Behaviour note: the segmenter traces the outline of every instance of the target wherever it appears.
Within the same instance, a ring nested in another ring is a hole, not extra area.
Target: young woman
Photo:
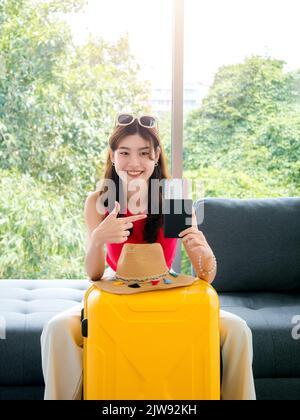
[[[100,190],[89,195],[85,204],[85,217],[88,235],[85,263],[88,276],[92,280],[100,279],[104,274],[112,274],[116,271],[117,263],[122,247],[126,242],[137,243],[148,243],[159,242],[163,249],[167,265],[171,267],[175,255],[177,239],[163,238],[162,214],[151,214],[151,203],[155,197],[151,197],[151,191],[149,187],[151,180],[161,180],[169,178],[166,161],[157,128],[157,122],[153,117],[145,116],[137,118],[128,114],[122,114],[117,117],[116,126],[109,140],[107,159],[103,180],[112,180],[116,188],[116,201],[112,210],[103,212],[103,208],[109,204],[109,197],[103,183]],[[45,325],[41,338],[43,372],[45,381],[45,399],[82,399],[82,348],[83,344],[80,315],[83,302],[79,304],[55,316]],[[220,331],[223,366],[223,372],[221,396],[222,400],[252,400],[256,399],[252,369],[252,336],[251,331],[244,320],[233,314],[220,310]],[[193,210],[193,226],[180,233],[186,251],[198,276],[211,284],[216,276],[216,259],[202,232],[198,230],[195,213]],[[130,187],[132,181],[138,181],[140,186],[138,201],[134,201],[135,189]],[[157,200],[161,204],[161,193]],[[109,266],[105,271],[105,260]],[[106,244],[106,255],[104,248]]]

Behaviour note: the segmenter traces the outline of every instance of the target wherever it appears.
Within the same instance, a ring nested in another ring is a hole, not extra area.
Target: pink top
[[[106,261],[111,268],[116,271],[117,267],[117,263],[123,246],[126,243],[148,243],[143,240],[143,232],[145,224],[147,219],[144,219],[133,222],[133,230],[130,236],[126,242],[122,243],[110,244],[106,243],[107,252],[106,255]],[[159,230],[158,236],[156,242],[161,244],[163,250],[166,263],[169,269],[170,269],[173,261],[175,257],[177,241],[177,238],[165,238],[164,235],[163,226]],[[134,215],[127,209],[126,215],[129,216]]]

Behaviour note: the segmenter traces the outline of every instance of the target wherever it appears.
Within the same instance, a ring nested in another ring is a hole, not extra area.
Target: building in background
[[[172,109],[172,94],[171,87],[161,84],[156,83],[152,88],[151,97],[151,101],[150,101],[153,112],[157,113],[169,111]],[[185,83],[184,90],[184,111],[187,112],[200,107],[203,97],[207,94],[209,87],[201,83],[194,82],[196,83]]]

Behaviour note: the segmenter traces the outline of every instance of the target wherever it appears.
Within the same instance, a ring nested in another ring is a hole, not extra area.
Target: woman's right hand
[[[120,205],[116,200],[115,206],[111,213],[94,229],[91,235],[92,239],[97,246],[102,245],[105,243],[122,243],[126,242],[130,233],[128,229],[132,228],[135,221],[144,219],[148,216],[145,214],[120,218],[116,218],[120,210]]]

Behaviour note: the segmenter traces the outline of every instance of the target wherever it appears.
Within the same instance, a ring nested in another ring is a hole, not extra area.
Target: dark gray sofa
[[[300,316],[300,198],[289,198],[246,200],[208,198],[196,203],[197,218],[201,220],[201,209],[204,209],[204,222],[199,225],[216,255],[218,262],[218,273],[213,285],[218,292],[222,309],[235,313],[247,321],[253,335],[254,359],[253,365],[257,395],[257,399],[300,399],[300,339],[293,338],[292,333],[293,328],[300,332],[293,320],[296,315]],[[43,326],[52,316],[80,302],[86,289],[89,285],[88,280],[0,280],[0,400],[9,399],[42,399],[44,386],[41,368],[40,337]],[[176,260],[173,266],[176,270],[177,264]]]
[[[7,399],[43,399],[44,384],[41,365],[40,337],[44,324],[56,314],[81,302],[84,292],[89,285],[88,280],[0,280],[0,319],[5,319],[6,327],[5,339],[0,339],[0,400]]]
[[[298,325],[293,323],[294,316],[300,318],[300,198],[255,199],[251,200],[211,198],[196,203],[197,221],[201,222],[204,208],[204,221],[198,225],[215,253],[218,263],[217,275],[213,285],[219,295],[222,309],[233,313],[245,319],[252,332],[254,355],[253,366],[256,390],[258,399],[300,399],[300,339],[293,338],[292,331]]]

